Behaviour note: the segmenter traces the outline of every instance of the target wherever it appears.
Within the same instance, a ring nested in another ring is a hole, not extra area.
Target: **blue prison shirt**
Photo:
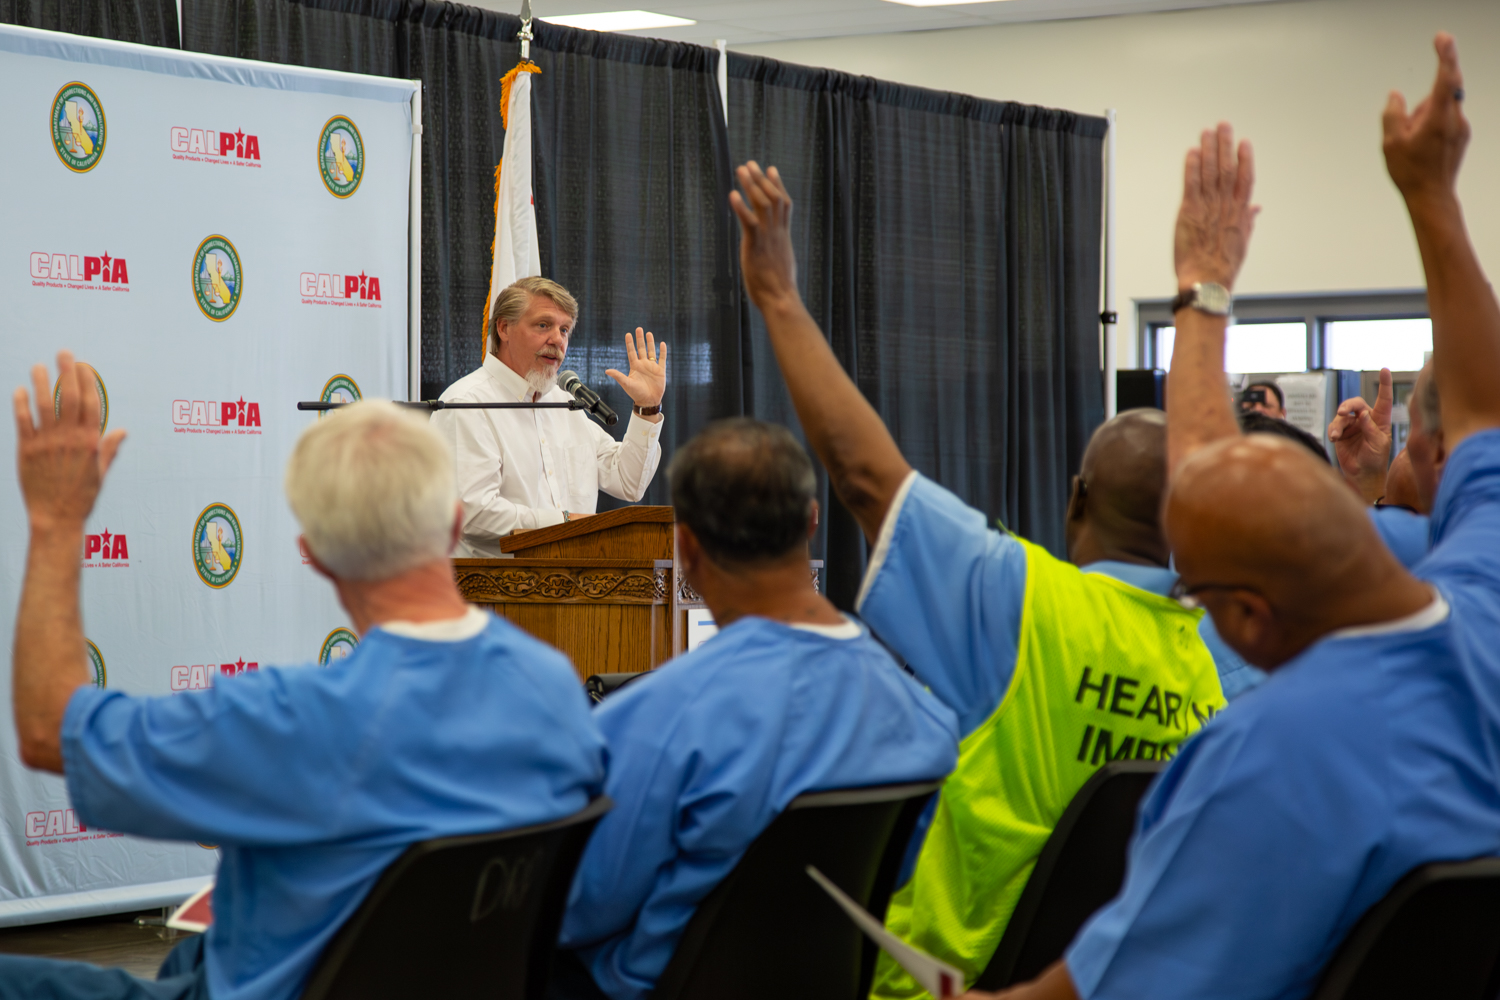
[[[600,791],[604,777],[603,743],[576,675],[565,656],[493,616],[481,633],[460,642],[425,641],[373,629],[350,656],[322,668],[267,669],[223,679],[213,689],[161,697],[135,697],[85,686],[73,695],[62,724],[65,773],[73,804],[87,824],[145,837],[219,844],[221,858],[205,952],[208,987],[213,1000],[294,1000],[327,943],[365,897],[382,871],[415,841],[549,822],[580,810]]]
[[[800,793],[934,779],[946,775],[957,762],[957,732],[953,713],[911,679],[862,627],[853,638],[840,638],[749,616],[734,622],[700,647],[616,693],[594,711],[610,747],[606,790],[616,805],[601,821],[581,860],[564,921],[561,945],[577,950],[601,989],[614,1000],[637,1000],[653,990],[696,907],[731,870],[757,835]]]

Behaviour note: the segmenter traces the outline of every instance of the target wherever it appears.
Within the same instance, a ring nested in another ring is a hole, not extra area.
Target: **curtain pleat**
[[[179,45],[176,0],[0,0],[0,22],[29,27],[121,41],[175,48]]]

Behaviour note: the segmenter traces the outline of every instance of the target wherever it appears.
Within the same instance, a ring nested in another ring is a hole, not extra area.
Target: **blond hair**
[[[532,276],[522,278],[503,289],[496,297],[489,311],[489,353],[497,353],[499,349],[498,329],[501,321],[513,323],[519,320],[528,308],[533,296],[542,295],[550,299],[576,321],[579,313],[578,301],[559,283],[541,276]]]
[[[337,578],[369,581],[387,579],[423,563],[448,556],[457,496],[453,464],[443,441],[424,418],[382,399],[353,402],[310,426],[301,434],[285,470],[285,492],[309,550]]]

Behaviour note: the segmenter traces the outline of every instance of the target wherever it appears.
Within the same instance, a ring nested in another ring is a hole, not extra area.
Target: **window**
[[[1326,350],[1326,367],[1365,371],[1377,371],[1382,367],[1397,371],[1416,371],[1424,367],[1426,356],[1432,349],[1432,328],[1430,319],[1386,319],[1378,320],[1332,321],[1325,324]]]
[[[1225,370],[1229,372],[1297,372],[1307,370],[1307,337],[1305,324],[1301,322],[1288,323],[1231,324],[1226,337]],[[1156,327],[1156,367],[1169,368],[1175,339],[1175,326]]]
[[[1376,371],[1383,366],[1402,373],[1420,370],[1431,347],[1431,323],[1427,316],[1425,291],[1409,291],[1287,296],[1243,296],[1235,299],[1235,322],[1227,332],[1225,370],[1234,374],[1306,371],[1320,369]],[[1139,368],[1169,368],[1176,334],[1169,300],[1138,301]]]

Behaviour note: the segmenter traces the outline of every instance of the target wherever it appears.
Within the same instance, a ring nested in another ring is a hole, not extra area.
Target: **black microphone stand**
[[[435,399],[431,400],[408,401],[392,400],[396,405],[433,412],[444,409],[548,409],[589,410],[588,405],[576,399],[572,399],[565,402],[446,402]],[[351,402],[302,401],[297,403],[297,409],[304,411],[330,411],[346,406]]]

